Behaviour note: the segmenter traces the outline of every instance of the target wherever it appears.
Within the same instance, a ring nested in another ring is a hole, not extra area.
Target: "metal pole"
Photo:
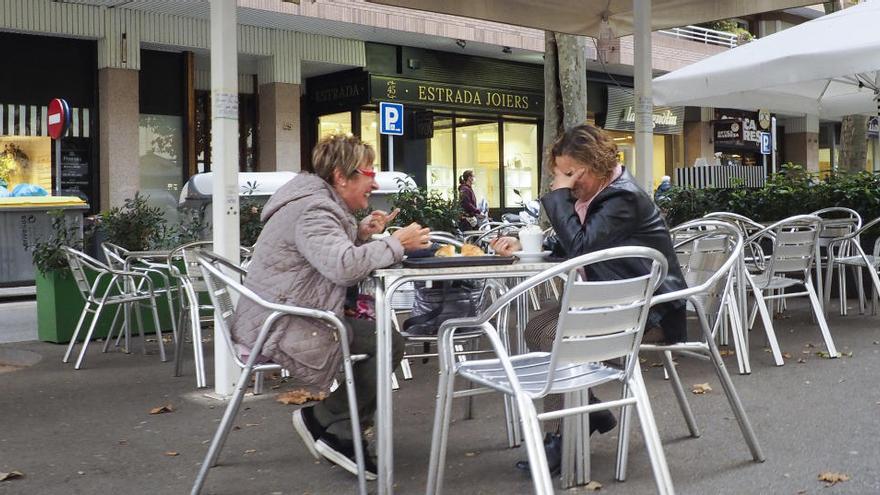
[[[56,196],[60,196],[62,191],[62,174],[61,151],[61,141],[62,137],[58,137],[60,138],[54,140],[55,164],[55,173],[56,177],[55,188],[55,192]]]
[[[210,12],[211,42],[211,71],[212,135],[211,139],[213,182],[213,251],[238,263],[239,259],[240,232],[239,228],[238,143],[237,26],[237,0],[211,0]],[[215,360],[215,392],[220,395],[229,395],[233,392],[238,375],[231,353],[224,338],[214,338]],[[219,322],[215,322],[215,328],[220,328]]]
[[[394,135],[388,135],[388,171],[394,171]]]
[[[636,178],[638,183],[646,191],[650,193],[653,189],[653,134],[652,72],[651,35],[651,2],[642,0],[633,0],[634,26],[634,73],[635,99],[634,106],[636,114],[635,129]]]
[[[775,174],[777,173],[777,120],[775,116],[771,118],[771,151],[772,173]]]
[[[763,167],[765,180],[767,178],[767,174],[768,170],[767,165],[767,155],[762,155],[763,163]]]

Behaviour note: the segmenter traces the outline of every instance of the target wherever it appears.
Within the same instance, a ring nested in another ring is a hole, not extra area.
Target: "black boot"
[[[561,469],[561,458],[562,440],[560,434],[546,433],[544,440],[544,446],[549,470],[551,475],[555,475],[559,473]],[[530,473],[530,463],[527,461],[518,461],[515,465],[517,469]]]
[[[618,424],[612,412],[608,410],[600,410],[589,414],[590,430],[591,436],[595,431],[599,431],[600,435],[606,433],[612,429]],[[589,390],[589,403],[594,404],[602,402]]]

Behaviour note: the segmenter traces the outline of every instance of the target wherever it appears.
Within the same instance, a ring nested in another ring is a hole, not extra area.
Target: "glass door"
[[[429,140],[427,162],[427,187],[429,191],[437,191],[448,200],[454,198],[457,184],[454,159],[453,118],[435,118],[433,137]]]
[[[520,208],[524,203],[537,198],[540,185],[538,171],[540,158],[538,151],[538,126],[534,123],[504,122],[503,126],[504,134],[503,138],[504,158],[504,200],[506,208]]]

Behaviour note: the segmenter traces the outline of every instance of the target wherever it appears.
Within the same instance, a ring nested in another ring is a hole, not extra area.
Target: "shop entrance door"
[[[488,202],[490,208],[499,208],[501,184],[499,182],[500,173],[499,134],[499,122],[464,118],[457,118],[455,135],[456,179],[466,170],[473,170],[475,178],[473,188],[478,202],[485,198]]]

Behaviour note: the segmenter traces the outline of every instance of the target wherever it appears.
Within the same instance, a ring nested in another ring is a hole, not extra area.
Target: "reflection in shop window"
[[[154,115],[141,114],[139,123],[140,177],[140,193],[149,196],[149,205],[161,207],[170,224],[176,224],[178,220],[177,204],[183,175],[182,154],[182,118],[178,116]]]
[[[520,207],[523,203],[537,198],[539,185],[538,170],[538,125],[530,123],[518,123],[506,122],[504,126],[504,172],[505,194],[505,207],[512,208]]]
[[[378,170],[382,169],[381,165],[380,136],[378,126],[378,113],[374,111],[361,111],[361,137],[362,141],[372,146],[375,152],[376,156],[374,163],[374,167]]]
[[[17,187],[22,188],[32,185],[42,187],[50,196],[52,192],[52,162],[51,158],[52,146],[52,140],[48,137],[26,136],[0,136],[0,186],[5,187],[6,191],[0,190],[0,193],[12,193]],[[0,194],[1,198],[6,194]]]
[[[342,112],[340,113],[332,114],[320,116],[318,119],[318,137],[320,139],[332,134],[352,134],[351,113],[349,112]]]
[[[427,170],[427,185],[429,191],[437,191],[447,199],[452,199],[457,185],[453,161],[452,119],[437,119],[434,123],[434,132],[428,147]]]

